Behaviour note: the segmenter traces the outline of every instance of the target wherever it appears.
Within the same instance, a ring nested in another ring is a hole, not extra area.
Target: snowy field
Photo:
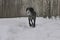
[[[60,19],[59,18],[53,19],[55,18],[49,19],[47,18],[37,17],[36,22],[36,27],[35,28],[29,27],[28,20],[28,18],[26,17],[22,17],[18,18],[0,18],[0,40],[60,40]]]

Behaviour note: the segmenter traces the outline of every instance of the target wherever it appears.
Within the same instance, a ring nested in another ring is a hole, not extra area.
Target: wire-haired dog
[[[35,27],[36,15],[36,13],[32,7],[27,8],[26,10],[28,17],[29,22],[29,26],[34,27]]]

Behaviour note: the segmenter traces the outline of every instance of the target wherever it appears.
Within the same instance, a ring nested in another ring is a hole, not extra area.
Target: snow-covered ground
[[[60,19],[59,18],[55,19],[54,18],[50,19],[47,18],[37,17],[36,22],[36,27],[35,28],[29,27],[28,20],[28,18],[26,17],[22,17],[18,18],[0,18],[0,40],[60,40]]]

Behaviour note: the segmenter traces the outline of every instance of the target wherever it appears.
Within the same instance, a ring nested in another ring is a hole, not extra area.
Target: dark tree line
[[[0,0],[0,17],[14,17],[27,16],[25,10],[27,7],[33,7],[35,10],[37,14],[37,16],[43,16],[44,18],[48,17],[51,18],[53,16],[58,17],[56,16],[60,16],[60,0]]]

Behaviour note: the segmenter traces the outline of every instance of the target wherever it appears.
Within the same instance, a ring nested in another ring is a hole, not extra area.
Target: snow
[[[56,19],[52,18],[51,19],[39,17],[37,17],[36,22],[36,27],[35,28],[29,27],[28,20],[28,18],[26,17],[22,17],[18,18],[0,18],[0,40],[60,40],[60,19],[57,17]]]

